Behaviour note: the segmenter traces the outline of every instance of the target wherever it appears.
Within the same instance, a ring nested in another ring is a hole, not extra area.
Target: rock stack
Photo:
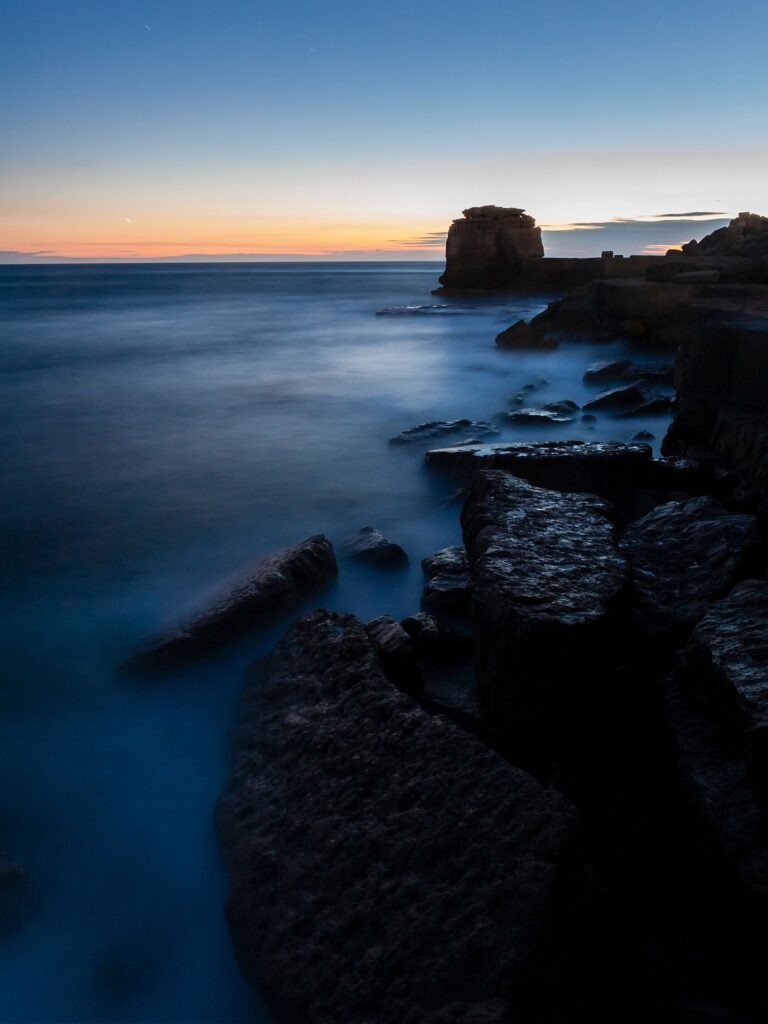
[[[463,218],[454,220],[449,229],[446,247],[446,269],[439,282],[447,289],[491,290],[513,286],[526,260],[541,258],[544,254],[540,228],[536,227],[535,220],[521,209],[487,205],[463,210]]]

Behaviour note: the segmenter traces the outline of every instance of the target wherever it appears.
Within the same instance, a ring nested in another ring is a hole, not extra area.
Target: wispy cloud
[[[407,247],[430,248],[442,248],[445,244],[448,233],[444,230],[404,239],[393,239],[389,240],[391,244],[401,245]]]
[[[693,211],[695,212],[673,213],[665,213],[656,215],[659,219],[676,218],[697,218],[720,217],[728,216],[724,211]]]
[[[21,258],[45,255],[52,255],[52,250],[22,251],[13,249],[3,250],[0,249],[0,259],[5,258]]]

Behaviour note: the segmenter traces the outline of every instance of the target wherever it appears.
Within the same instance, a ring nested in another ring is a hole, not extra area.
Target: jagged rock
[[[622,417],[626,417],[652,415],[656,415],[668,412],[672,407],[673,403],[671,397],[657,394],[656,395],[648,394],[640,404],[634,407],[621,411],[618,415]]]
[[[693,699],[690,690],[679,675],[673,674],[663,680],[665,718],[672,741],[676,783],[689,804],[692,821],[687,831],[696,830],[702,854],[711,847],[710,859],[725,865],[735,889],[729,903],[735,903],[739,897],[746,902],[742,910],[747,922],[752,914],[762,919],[761,928],[765,933],[765,914],[768,909],[768,855],[763,814],[753,792],[744,760],[723,739],[722,729],[701,704]],[[728,884],[720,868],[718,885]]]
[[[419,655],[432,662],[454,661],[458,656],[468,653],[471,647],[471,639],[438,621],[431,615],[422,611],[402,620],[401,625],[410,638]]]
[[[631,440],[635,442],[647,442],[651,441],[655,439],[655,435],[647,430],[642,430],[633,435]]]
[[[541,772],[558,752],[561,738],[577,725],[579,705],[583,703],[582,682],[599,670],[615,638],[620,602],[626,583],[626,564],[616,547],[615,529],[605,502],[592,494],[566,494],[538,488],[503,472],[483,472],[475,479],[461,517],[472,578],[472,616],[475,635],[478,685],[483,713],[498,740],[514,762]]]
[[[637,408],[648,400],[648,393],[637,383],[620,386],[607,390],[585,404],[583,409],[624,409],[628,407]]]
[[[624,359],[622,360],[599,361],[590,365],[584,373],[583,378],[584,382],[604,382],[617,380],[622,378],[624,372],[634,366],[631,359]]]
[[[295,606],[301,598],[322,588],[337,574],[337,563],[331,542],[324,535],[315,535],[294,546],[282,550],[260,562],[250,576],[227,595],[174,632],[150,645],[131,659],[125,667],[129,670],[141,670],[171,666],[201,655],[245,632],[272,621],[274,616]]]
[[[764,800],[768,797],[768,583],[764,580],[748,580],[737,585],[726,598],[711,606],[694,630],[685,652],[685,668],[692,684],[710,708],[716,709],[736,737],[752,767],[759,790]]]
[[[490,290],[509,287],[518,279],[523,262],[544,256],[540,228],[535,227],[535,220],[519,209],[487,206],[465,209],[463,219],[457,219],[450,225],[446,245],[446,269],[439,280],[445,289]]]
[[[547,337],[523,320],[519,320],[496,336],[495,343],[500,348],[508,350],[532,349],[545,350],[552,350],[559,347],[559,341],[551,337]]]
[[[493,435],[498,433],[498,429],[491,424],[482,421],[478,422],[467,419],[460,419],[449,421],[432,421],[423,423],[408,429],[389,439],[389,445],[405,445],[425,442],[440,436],[461,431],[469,431],[480,436]]]
[[[471,481],[479,471],[487,469],[504,469],[535,485],[566,491],[594,493],[621,507],[625,507],[641,484],[652,460],[652,449],[647,444],[606,442],[574,441],[495,444],[431,450],[425,456],[428,467],[447,473],[460,481]]]
[[[549,999],[571,997],[585,936],[580,910],[582,881],[578,824],[569,804],[443,717],[428,714],[384,679],[363,626],[355,617],[321,610],[301,620],[281,642],[251,693],[234,773],[218,810],[218,828],[231,880],[227,917],[241,969],[280,1019],[328,1024],[374,1021],[378,1024],[405,1024],[449,1020],[457,1002],[473,1014],[485,1003],[504,1002],[504,1015],[548,1014]]]
[[[369,526],[360,529],[356,535],[345,542],[344,549],[346,556],[354,560],[366,563],[379,568],[394,568],[403,566],[408,563],[408,556],[401,546],[389,540],[378,530]]]
[[[620,543],[620,549],[631,564],[633,587],[632,617],[636,628],[660,641],[678,641],[684,638],[705,612],[709,604],[722,595],[737,581],[755,569],[759,556],[759,536],[754,517],[727,511],[717,499],[697,497],[686,501],[665,503],[629,525]]]
[[[470,594],[470,580],[465,549],[460,546],[453,546],[441,550],[423,559],[421,564],[428,581],[424,589],[422,601],[426,607],[436,607],[460,611],[468,609]]]
[[[728,225],[713,232],[697,242],[693,241],[682,246],[682,250],[686,255],[707,256],[733,256],[755,258],[768,256],[768,218],[747,212],[740,212],[737,218],[732,219]]]
[[[407,693],[418,695],[422,688],[422,681],[416,648],[402,625],[387,615],[382,615],[366,624],[365,629],[377,657],[387,675],[394,684]]]
[[[595,332],[601,329],[600,313],[592,287],[585,286],[549,304],[548,308],[531,321],[532,327],[540,332],[551,331],[577,332],[584,331]]]

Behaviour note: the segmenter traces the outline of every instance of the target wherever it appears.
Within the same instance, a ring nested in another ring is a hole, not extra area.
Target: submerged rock
[[[636,628],[661,640],[676,641],[683,639],[705,612],[709,604],[728,590],[735,582],[754,571],[759,556],[759,536],[754,516],[728,512],[719,501],[706,497],[698,497],[664,503],[627,527],[619,547],[631,564],[633,587],[632,617]]]
[[[389,444],[397,446],[425,442],[440,436],[461,431],[469,431],[480,436],[493,435],[498,433],[498,429],[490,423],[473,421],[469,419],[459,419],[448,421],[432,421],[423,423],[408,429],[389,439]]]
[[[408,562],[408,557],[404,549],[399,545],[389,540],[378,530],[369,526],[360,529],[356,535],[345,542],[344,549],[345,555],[351,559],[369,564],[379,568],[391,568],[405,566]]]
[[[583,701],[579,682],[600,671],[615,638],[617,617],[627,578],[626,562],[616,549],[616,532],[605,503],[592,494],[566,494],[538,488],[503,472],[484,472],[475,480],[461,516],[472,579],[472,617],[475,636],[478,683],[483,713],[500,742],[515,762],[541,772],[558,751],[561,740],[578,723],[578,710]]]
[[[685,652],[685,668],[691,683],[710,708],[715,709],[739,744],[752,767],[763,801],[768,797],[768,583],[764,580],[748,580],[737,585],[726,598],[712,605],[695,628]]]
[[[637,407],[643,404],[648,398],[646,390],[638,384],[634,383],[613,388],[605,391],[584,404],[584,409],[624,409],[628,407]]]
[[[585,372],[583,376],[583,380],[588,383],[597,382],[606,382],[621,379],[624,371],[633,366],[632,360],[628,359],[621,360],[599,361],[590,365]]]
[[[30,878],[24,868],[11,864],[0,864],[0,940],[20,930],[34,914],[37,904],[35,892]]]
[[[515,425],[544,426],[549,424],[554,425],[571,422],[575,418],[572,410],[563,408],[559,403],[553,403],[549,406],[525,408],[503,413],[504,419]]]
[[[201,655],[245,632],[268,622],[275,614],[293,608],[303,596],[318,591],[337,574],[337,563],[331,542],[324,535],[315,535],[296,545],[282,550],[260,562],[253,573],[226,596],[174,632],[150,645],[131,659],[125,667],[131,671],[171,666]]]
[[[461,1003],[460,1020],[482,1020],[487,1007],[502,1004],[504,1020],[512,1014],[547,1014],[550,999],[570,999],[584,937],[577,896],[582,883],[578,824],[569,804],[443,717],[429,714],[385,680],[362,624],[353,617],[320,610],[300,621],[280,643],[252,692],[235,769],[217,816],[231,883],[227,917],[241,969],[281,1019],[312,1022],[403,1024],[452,1020]]]
[[[458,546],[453,546],[441,550],[423,559],[421,564],[428,581],[424,589],[422,601],[426,607],[436,607],[458,611],[468,610],[470,594],[470,579],[465,548]]]

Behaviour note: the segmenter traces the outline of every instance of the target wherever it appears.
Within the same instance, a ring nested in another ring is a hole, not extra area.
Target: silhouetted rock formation
[[[697,257],[716,256],[727,256],[751,258],[758,258],[768,256],[768,217],[742,211],[736,218],[732,219],[728,225],[709,234],[699,241],[693,240],[681,247],[684,255]],[[671,250],[670,255],[676,254]]]
[[[542,257],[544,253],[540,228],[536,227],[534,218],[526,215],[522,209],[492,206],[472,207],[463,211],[463,219],[457,219],[450,225],[446,246],[446,269],[439,282],[447,289],[471,289],[489,290],[508,287],[515,283],[524,261]]]
[[[550,998],[574,999],[585,932],[578,908],[582,882],[578,824],[570,804],[441,716],[432,716],[391,685],[383,675],[363,626],[355,617],[320,610],[297,623],[280,644],[250,694],[250,711],[242,730],[243,742],[228,792],[221,801],[218,818],[231,881],[227,917],[242,970],[284,1020],[331,1024],[369,1021],[384,1024],[510,1019],[555,1021]]]
[[[378,530],[370,526],[365,526],[345,542],[344,549],[345,555],[353,560],[366,563],[379,568],[394,568],[403,566],[408,563],[408,556],[404,549],[399,545],[389,540]]]

